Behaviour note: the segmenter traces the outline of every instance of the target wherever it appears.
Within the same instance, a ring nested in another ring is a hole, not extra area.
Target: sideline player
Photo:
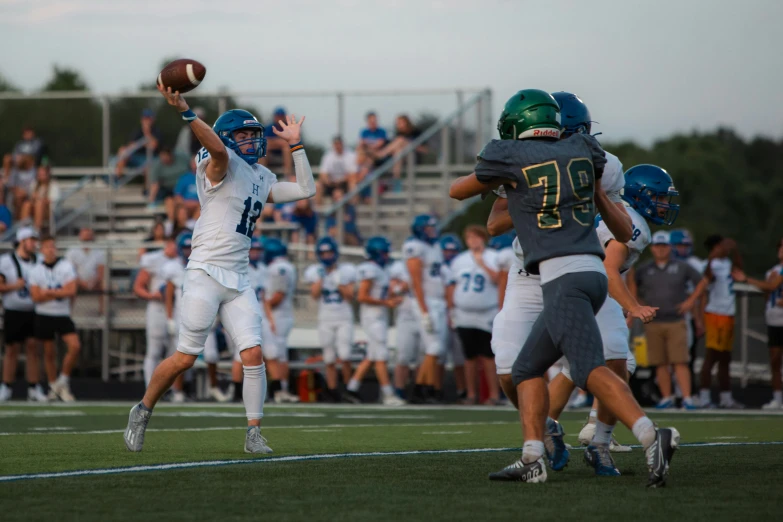
[[[351,305],[355,291],[356,271],[353,265],[346,263],[338,264],[339,249],[335,240],[330,237],[323,237],[318,240],[315,246],[315,252],[320,263],[309,266],[305,271],[303,280],[310,285],[311,297],[319,303],[318,316],[318,334],[323,353],[323,359],[326,366],[326,376],[328,399],[332,402],[340,402],[340,394],[336,361],[340,363],[344,384],[349,382],[352,370],[350,358],[353,339],[353,311]]]
[[[30,293],[35,304],[35,337],[42,342],[44,350],[44,364],[50,388],[48,399],[53,400],[59,399],[65,402],[73,402],[75,399],[70,389],[70,376],[77,362],[81,348],[79,337],[71,317],[71,299],[77,294],[77,277],[75,267],[68,259],[58,257],[55,241],[52,236],[44,236],[41,240],[42,263],[37,265],[29,274]],[[68,350],[63,360],[61,371],[57,375],[57,351],[54,336],[59,336]]]
[[[275,403],[294,403],[299,402],[299,397],[289,392],[288,338],[294,325],[293,297],[296,289],[296,269],[287,257],[288,253],[287,247],[282,241],[276,238],[269,238],[265,241],[264,250],[264,260],[267,267],[266,304],[272,311],[275,329],[271,338],[267,343],[268,355],[271,365],[272,382],[270,387]]]
[[[489,239],[488,246],[497,252],[496,261],[499,272],[499,276],[497,284],[498,288],[498,292],[499,308],[502,309],[509,275],[516,258],[513,246],[516,239],[515,232],[511,231]]]
[[[144,253],[141,257],[139,263],[140,267],[133,284],[133,291],[136,296],[147,301],[145,320],[146,353],[143,363],[143,372],[146,386],[148,386],[153,373],[166,352],[166,348],[172,341],[167,332],[167,322],[161,289],[165,283],[161,276],[161,268],[168,260],[176,258],[176,246],[172,244],[167,248]],[[182,390],[178,385],[175,390]],[[175,394],[175,398],[179,399],[179,395]],[[173,353],[173,348],[169,351]]]
[[[604,256],[594,228],[595,205],[606,221],[625,220],[628,214],[619,212],[596,181],[600,179],[606,163],[604,151],[591,135],[576,133],[561,141],[560,107],[551,95],[543,91],[530,89],[520,91],[508,100],[498,124],[501,139],[491,141],[479,155],[476,173],[457,180],[451,185],[450,196],[465,199],[503,185],[509,198],[509,210],[525,255],[525,270],[541,275],[544,308],[512,368],[512,377],[518,393],[525,442],[521,459],[489,477],[496,480],[546,481],[544,436],[549,397],[543,375],[563,354],[568,359],[575,384],[591,392],[633,432],[645,449],[649,473],[648,487],[664,485],[671,457],[679,442],[679,433],[672,428],[657,429],[635,401],[626,382],[604,365],[603,345],[595,318],[606,297],[608,283],[602,261]],[[631,237],[620,237],[624,243]]]
[[[30,295],[28,279],[30,273],[36,265],[40,263],[40,258],[36,255],[38,234],[32,227],[22,227],[16,231],[16,249],[0,257],[0,290],[4,312],[4,324],[6,348],[3,360],[2,384],[0,384],[0,403],[9,400],[12,395],[12,386],[15,379],[19,351],[23,345],[26,355],[26,374],[28,385],[28,401],[47,402],[47,397],[44,393],[39,382],[39,352],[35,337],[35,304]]]
[[[385,237],[376,236],[367,240],[365,247],[367,260],[357,267],[357,279],[359,283],[357,301],[360,305],[360,324],[367,337],[367,352],[365,358],[356,369],[347,386],[345,397],[349,402],[360,403],[359,391],[362,379],[372,366],[381,388],[381,401],[386,406],[401,406],[405,402],[396,395],[390,381],[387,367],[388,357],[388,344],[389,310],[399,305],[400,298],[388,298],[390,279],[387,267],[391,245]]]
[[[396,309],[395,319],[396,333],[396,363],[394,371],[394,385],[397,396],[405,401],[408,397],[407,390],[410,377],[410,369],[418,366],[421,343],[420,330],[421,326],[414,310],[413,298],[410,289],[410,279],[404,260],[395,260],[389,268],[390,281],[389,296],[393,298],[398,298],[402,301]]]
[[[272,132],[290,144],[295,167],[296,182],[277,182],[276,176],[257,162],[265,153],[264,128],[250,112],[237,109],[228,111],[219,117],[212,129],[196,116],[179,93],[158,86],[168,103],[177,109],[203,147],[197,155],[196,183],[201,210],[193,235],[191,255],[188,264],[182,303],[184,314],[179,336],[177,352],[165,360],[156,368],[142,401],[131,409],[123,440],[130,451],[142,451],[146,428],[155,405],[177,376],[189,369],[203,350],[211,327],[218,315],[240,353],[244,371],[243,396],[248,422],[244,451],[250,453],[271,453],[260,431],[266,387],[266,374],[261,348],[261,309],[248,277],[248,253],[255,223],[266,203],[278,203],[309,198],[316,193],[311,169],[300,140],[303,118],[299,121],[292,115],[278,122]]]
[[[417,373],[412,402],[436,401],[440,382],[437,370],[438,361],[446,345],[447,327],[447,306],[445,296],[445,286],[441,272],[443,261],[442,253],[438,243],[438,221],[433,215],[424,214],[415,217],[411,228],[413,237],[408,239],[403,245],[402,252],[411,282],[410,288],[414,298],[414,310],[419,320],[421,339],[425,353],[424,360],[420,365]]]
[[[441,388],[438,400],[442,401],[445,399],[443,392],[442,383],[445,377],[445,368],[447,359],[451,360],[453,367],[452,372],[455,380],[456,396],[458,402],[465,402],[467,397],[465,371],[465,357],[464,350],[454,323],[454,299],[455,281],[451,263],[463,250],[462,242],[456,234],[447,234],[440,237],[439,242],[443,256],[444,263],[442,267],[442,278],[446,287],[446,300],[448,312],[448,318],[446,344],[442,356],[438,362],[438,379],[441,384]]]

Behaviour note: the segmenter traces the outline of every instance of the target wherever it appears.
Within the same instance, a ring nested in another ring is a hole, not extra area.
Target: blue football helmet
[[[652,223],[671,226],[676,220],[680,206],[673,203],[673,199],[678,195],[671,177],[663,168],[653,165],[643,164],[634,166],[625,172],[625,184],[623,192],[623,199],[627,202],[641,215]]]
[[[264,242],[264,250],[263,255],[264,263],[268,265],[275,259],[281,257],[285,257],[287,254],[287,245],[277,238],[267,238]]]
[[[251,237],[251,241],[249,253],[249,260],[251,265],[257,266],[258,262],[262,259],[264,250],[264,242],[262,238],[258,236]]]
[[[671,232],[670,237],[670,241],[673,248],[672,252],[675,257],[684,260],[691,256],[693,249],[693,240],[689,231],[685,229],[676,229]]]
[[[264,134],[264,127],[249,111],[238,109],[232,109],[221,115],[214,123],[213,129],[225,146],[232,150],[250,165],[256,164],[260,158],[265,156],[267,143]],[[234,138],[234,133],[240,130],[249,130],[253,131],[253,137],[241,140],[237,142]],[[243,153],[240,148],[247,144],[252,144],[252,147]]]
[[[414,237],[429,244],[434,244],[438,239],[438,219],[433,215],[427,214],[423,214],[415,217],[411,226],[411,230]]]
[[[442,236],[439,241],[444,260],[448,265],[463,249],[463,245],[459,237],[454,234],[447,234]]]
[[[177,244],[177,248],[178,254],[182,257],[187,260],[191,254],[192,242],[192,233],[187,231],[186,231],[179,234],[176,240]]]
[[[501,235],[490,238],[488,245],[491,248],[499,251],[506,248],[510,248],[516,235],[515,231],[510,231]]]
[[[567,137],[576,133],[590,134],[592,121],[590,113],[587,107],[581,99],[573,93],[561,92],[551,93],[560,107],[561,125],[563,130],[561,137]]]
[[[387,238],[380,236],[375,236],[368,239],[365,245],[366,256],[369,260],[373,261],[382,267],[388,263],[390,250],[391,250],[391,245]]]
[[[316,254],[319,260],[324,266],[328,268],[332,266],[337,262],[339,254],[339,248],[337,242],[331,237],[326,236],[318,240],[315,248]]]

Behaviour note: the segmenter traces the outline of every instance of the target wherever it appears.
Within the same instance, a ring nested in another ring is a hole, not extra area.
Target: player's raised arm
[[[493,204],[487,223],[487,230],[491,236],[498,236],[513,229],[513,223],[508,208],[508,202],[506,198],[498,197]]]
[[[164,97],[169,105],[175,106],[185,120],[189,122],[191,128],[196,137],[209,154],[208,162],[205,172],[207,178],[213,185],[221,182],[226,174],[229,162],[229,157],[224,144],[210,126],[200,119],[190,110],[188,105],[179,92],[172,92],[171,88],[165,88],[159,84],[158,89]]]
[[[280,203],[301,200],[315,196],[316,189],[312,171],[301,141],[301,126],[305,119],[304,115],[298,123],[294,115],[288,115],[285,122],[281,120],[277,123],[283,130],[272,127],[274,133],[279,137],[287,141],[291,149],[296,177],[296,183],[288,182],[279,182],[273,185],[268,198],[268,202]]]

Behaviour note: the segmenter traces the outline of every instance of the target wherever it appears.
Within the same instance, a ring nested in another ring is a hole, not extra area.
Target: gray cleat
[[[134,452],[140,452],[143,447],[144,439],[146,428],[152,413],[151,411],[141,409],[139,403],[130,410],[128,425],[124,433],[124,438],[125,444],[128,450]]]
[[[274,452],[267,444],[266,439],[261,434],[260,429],[257,425],[252,427],[249,427],[246,433],[246,437],[244,450],[246,453],[250,453],[257,454],[255,453],[266,454]]]

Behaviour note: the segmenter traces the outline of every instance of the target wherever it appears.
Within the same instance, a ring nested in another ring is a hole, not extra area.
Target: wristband
[[[295,151],[303,149],[304,147],[301,141],[300,141],[295,144],[291,145],[290,146],[290,152],[295,152]]]
[[[180,113],[181,116],[184,121],[191,122],[197,119],[197,115],[191,110],[189,109]]]

